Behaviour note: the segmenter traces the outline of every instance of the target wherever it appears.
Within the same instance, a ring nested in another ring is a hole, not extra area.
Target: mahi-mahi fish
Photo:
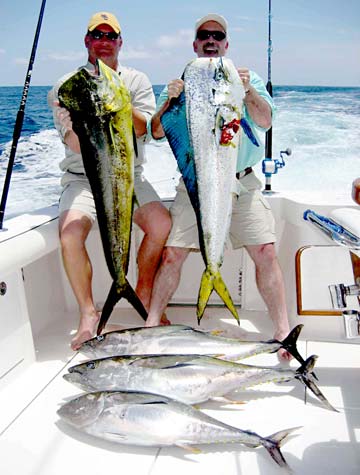
[[[166,396],[171,395],[172,398],[187,404],[197,404],[212,398],[225,396],[231,392],[270,382],[285,382],[298,380],[311,390],[327,409],[338,411],[330,404],[317,386],[311,373],[317,359],[316,355],[311,356],[297,369],[247,365],[204,355],[131,355],[110,357],[92,360],[70,367],[67,373],[63,375],[65,380],[88,392],[99,390],[131,390],[154,393]]]
[[[216,356],[230,360],[237,360],[263,353],[274,353],[283,348],[293,355],[302,364],[304,360],[297,350],[296,343],[303,325],[300,324],[293,328],[287,337],[282,341],[274,339],[266,341],[249,341],[224,337],[212,332],[203,331],[184,325],[177,325],[133,328],[108,332],[88,340],[81,345],[80,351],[88,357],[93,358],[100,358],[108,356],[114,356],[136,354],[198,354]]]
[[[243,98],[245,94],[242,82],[235,67],[230,59],[221,58],[198,58],[190,62],[186,67],[183,75],[184,83],[184,93],[176,100],[172,100],[169,108],[163,115],[161,120],[164,131],[177,161],[194,210],[196,214],[201,252],[206,267],[201,279],[197,305],[197,318],[199,323],[211,294],[214,289],[239,323],[239,318],[236,308],[220,272],[231,221],[232,202],[235,188],[236,163],[241,134],[240,130]]]
[[[130,94],[118,74],[98,59],[97,64],[98,74],[93,74],[83,67],[60,86],[59,93],[60,105],[69,110],[73,124],[73,129],[78,135],[86,174],[88,178],[94,198],[99,226],[106,262],[113,282],[102,311],[97,331],[98,335],[102,332],[117,301],[125,297],[146,321],[147,313],[126,277],[128,269],[134,195],[134,160],[135,156],[132,117],[132,110]]]
[[[149,393],[116,391],[101,391],[85,394],[65,403],[57,412],[59,417],[78,430],[96,437],[121,444],[156,447],[176,446],[190,449],[195,446],[205,444],[239,443],[251,448],[263,446],[278,465],[289,468],[281,452],[280,447],[288,435],[300,427],[283,430],[266,437],[262,437],[256,433],[249,430],[242,430],[238,428],[224,423],[188,405],[164,396]]]

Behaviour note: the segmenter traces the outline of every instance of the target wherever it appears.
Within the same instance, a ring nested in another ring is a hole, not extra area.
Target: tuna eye
[[[87,364],[87,368],[91,369],[95,369],[95,363],[93,362],[88,362]]]
[[[105,337],[102,335],[100,335],[96,337],[97,341],[99,342],[103,341]]]

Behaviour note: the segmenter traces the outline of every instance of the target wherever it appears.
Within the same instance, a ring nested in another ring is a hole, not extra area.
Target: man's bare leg
[[[274,325],[275,330],[274,337],[281,341],[288,335],[290,330],[286,306],[285,289],[282,272],[276,254],[274,244],[270,243],[265,245],[249,246],[245,247],[255,264],[256,272],[256,281],[258,289],[267,307],[271,319]],[[280,359],[287,361],[292,360],[292,355],[282,348],[278,352]]]
[[[99,315],[94,305],[92,291],[92,266],[85,245],[86,239],[92,227],[92,223],[87,215],[77,210],[70,210],[65,212],[60,216],[59,223],[59,229],[63,261],[65,270],[71,286],[79,306],[80,320],[77,332],[71,343],[71,348],[75,351],[79,349],[82,343],[95,335],[97,326],[99,319]]]
[[[162,315],[163,315],[172,296],[175,292],[180,282],[181,272],[182,266],[191,249],[172,247],[166,247],[163,252],[161,264],[155,277],[150,307],[147,319],[145,325],[148,327],[160,325]]]
[[[138,271],[138,279],[135,291],[139,297],[147,311],[149,311],[154,279],[159,266],[164,246],[171,228],[171,221],[170,214],[166,208],[159,202],[150,202],[137,209],[134,214],[134,222],[144,231],[144,236],[138,251],[137,257]],[[161,318],[161,322],[164,326],[171,324],[164,313]]]

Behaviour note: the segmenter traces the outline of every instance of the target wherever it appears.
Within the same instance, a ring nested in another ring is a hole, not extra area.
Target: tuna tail
[[[284,467],[291,473],[292,472],[283,455],[280,450],[280,448],[290,434],[296,430],[297,430],[301,427],[297,427],[293,428],[280,431],[270,436],[263,439],[263,444],[271,456],[279,466]]]
[[[218,294],[224,302],[233,315],[236,320],[240,325],[240,320],[238,314],[231,297],[229,292],[218,270],[214,271],[207,267],[204,272],[202,276],[199,292],[198,298],[197,309],[197,315],[198,323],[199,325],[208,301],[213,290],[215,289]]]
[[[287,350],[294,358],[302,364],[305,362],[305,361],[298,351],[296,344],[300,333],[303,327],[303,324],[299,324],[292,329],[289,334],[281,343],[283,348]]]
[[[116,282],[114,281],[109,292],[108,296],[103,308],[97,330],[97,335],[100,335],[104,328],[107,322],[116,303],[123,297],[136,309],[145,322],[147,318],[147,312],[139,298],[127,280],[125,278],[125,282],[122,286],[118,286]]]
[[[258,443],[245,443],[244,445],[252,448],[256,448],[260,446],[264,446],[270,455],[275,461],[278,465],[287,469],[291,473],[292,471],[286,461],[283,455],[280,450],[280,448],[286,440],[289,435],[293,432],[301,428],[302,427],[293,427],[295,428],[286,429],[273,434],[265,438],[258,436]]]
[[[324,406],[330,410],[336,412],[340,412],[332,406],[323,394],[315,383],[313,374],[311,374],[314,366],[318,357],[318,356],[312,354],[301,366],[301,367],[296,370],[295,378],[302,382],[305,386],[309,388],[316,397],[322,402]]]

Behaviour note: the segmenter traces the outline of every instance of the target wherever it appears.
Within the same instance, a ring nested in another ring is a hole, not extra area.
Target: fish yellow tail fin
[[[238,314],[231,297],[229,292],[218,270],[212,270],[211,268],[207,267],[202,276],[199,292],[198,298],[197,309],[197,315],[198,323],[200,323],[202,317],[206,306],[211,294],[213,290],[215,290],[238,322],[240,325],[240,320]]]

